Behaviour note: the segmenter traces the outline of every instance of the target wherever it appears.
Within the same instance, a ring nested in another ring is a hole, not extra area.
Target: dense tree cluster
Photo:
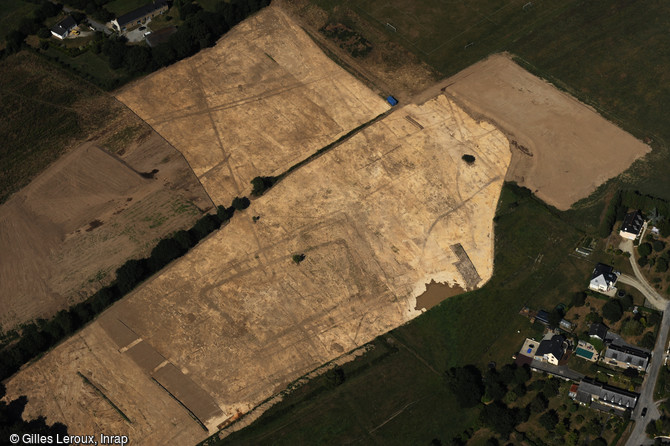
[[[50,436],[54,438],[58,435],[62,438],[63,436],[68,435],[67,427],[63,424],[58,422],[51,425],[47,425],[45,417],[41,416],[34,420],[26,421],[23,418],[23,413],[28,400],[26,396],[21,396],[11,401],[7,402],[1,401],[5,395],[6,391],[4,384],[0,383],[0,439],[7,441],[11,435],[19,435],[20,439],[25,434],[35,434],[41,436]]]
[[[484,386],[481,373],[475,366],[470,365],[463,367],[453,367],[447,371],[445,375],[447,384],[449,388],[454,394],[460,406],[466,408],[477,406],[484,394]]]
[[[602,309],[602,313],[604,318],[611,322],[616,322],[620,320],[623,315],[623,311],[621,303],[618,299],[612,298],[604,305]]]
[[[65,337],[83,326],[110,305],[132,290],[139,284],[173,260],[181,256],[232,217],[236,208],[232,204],[229,208],[220,205],[215,215],[209,214],[200,218],[191,229],[178,231],[170,237],[161,240],[153,249],[149,257],[140,259],[130,259],[117,269],[115,281],[97,292],[84,301],[66,310],[62,310],[49,320],[41,319],[23,326],[18,340],[5,346],[0,352],[0,380],[7,378],[17,371],[21,365],[50,348]],[[237,197],[237,208],[242,209],[248,206],[248,199]]]
[[[8,32],[5,37],[6,41],[6,52],[10,54],[17,52],[23,47],[25,38],[29,35],[34,34],[40,34],[47,37],[51,35],[50,31],[44,27],[43,23],[47,18],[55,16],[62,10],[63,5],[58,3],[53,3],[47,0],[31,0],[31,2],[39,4],[39,8],[35,9],[31,16],[24,17],[20,20],[17,28]]]
[[[670,203],[662,199],[642,194],[636,191],[628,190],[622,190],[617,192],[611,200],[600,226],[599,233],[601,237],[608,237],[612,231],[614,224],[617,220],[622,220],[628,209],[638,209],[648,214],[653,219],[652,224],[659,228],[662,236],[666,237],[670,236]]]
[[[253,13],[268,5],[270,0],[244,0],[222,1],[217,4],[215,12],[205,11],[199,5],[188,0],[176,0],[175,5],[183,22],[167,42],[152,48],[134,45],[127,45],[124,37],[110,37],[102,47],[102,53],[109,58],[110,68],[115,69],[123,68],[132,73],[141,73],[150,72],[192,55],[204,48],[212,46],[217,40],[231,28]]]

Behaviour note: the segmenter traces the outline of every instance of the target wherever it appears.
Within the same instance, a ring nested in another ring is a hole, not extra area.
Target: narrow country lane
[[[663,316],[657,341],[652,354],[652,358],[644,381],[640,391],[640,397],[631,418],[635,421],[634,429],[627,442],[627,446],[650,445],[654,442],[646,436],[645,431],[648,422],[660,418],[660,413],[654,400],[654,389],[663,360],[668,337],[668,330],[670,326],[670,304],[651,287],[641,273],[635,259],[632,240],[625,240],[619,245],[623,251],[631,253],[630,262],[636,278],[622,274],[618,279],[623,283],[634,287],[639,290],[652,305],[663,312]],[[641,417],[641,410],[646,407],[648,411],[645,417]]]

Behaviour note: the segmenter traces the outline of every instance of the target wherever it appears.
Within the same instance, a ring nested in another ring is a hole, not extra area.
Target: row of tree
[[[215,11],[205,11],[197,4],[187,0],[174,2],[183,23],[166,43],[161,44],[153,48],[135,45],[128,45],[126,39],[122,37],[109,37],[102,46],[102,53],[108,57],[110,68],[115,69],[123,68],[133,74],[151,72],[190,56],[205,48],[213,45],[220,37],[237,24],[253,13],[268,5],[270,0],[244,0],[222,1],[217,4]]]
[[[246,209],[250,203],[249,199],[236,197],[230,207],[218,206],[216,214],[207,214],[200,218],[191,229],[178,231],[171,236],[160,240],[147,258],[129,260],[116,270],[116,280],[111,284],[101,289],[84,301],[66,310],[62,310],[49,320],[40,319],[23,327],[19,339],[3,349],[0,353],[0,380],[7,378],[17,371],[25,363],[44,352],[87,323],[111,304],[124,296],[139,284],[173,260],[185,254],[201,240],[219,228],[231,218],[236,210]]]

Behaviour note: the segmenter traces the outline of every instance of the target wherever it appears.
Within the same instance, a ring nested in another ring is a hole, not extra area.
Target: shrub
[[[638,254],[642,257],[646,257],[650,255],[652,251],[652,245],[646,242],[641,244],[638,247]]]
[[[464,408],[475,407],[479,402],[484,393],[484,388],[481,373],[475,366],[470,365],[462,367],[453,367],[446,372],[445,376],[447,385],[454,394],[460,406]]]
[[[175,258],[177,258],[184,254],[185,250],[179,242],[173,238],[167,238],[159,241],[152,251],[148,262],[150,270],[154,271],[158,271]]]
[[[293,262],[297,264],[299,264],[306,258],[305,254],[294,254],[292,257]]]
[[[554,409],[548,411],[541,415],[539,419],[539,423],[548,431],[553,431],[559,420],[558,415]]]
[[[250,200],[246,197],[235,197],[232,202],[232,207],[236,210],[243,210],[249,207],[250,203]]]
[[[660,252],[664,250],[665,248],[665,244],[663,241],[659,240],[655,240],[653,243],[653,250],[657,252]]]
[[[132,259],[125,262],[116,272],[118,290],[123,294],[125,294],[134,288],[139,282],[145,278],[147,274],[146,261],[143,259],[140,260]]]
[[[475,160],[475,157],[472,155],[468,154],[464,154],[462,157],[462,161],[463,159],[467,164],[471,165],[474,164]]]
[[[275,182],[275,177],[263,177],[259,176],[252,179],[251,183],[253,187],[252,194],[254,196],[260,196],[273,186]]]
[[[496,402],[489,405],[484,406],[480,412],[479,421],[483,424],[489,427],[494,431],[504,436],[508,436],[513,430],[518,421],[518,411],[510,408],[500,402]]]
[[[623,314],[621,303],[615,299],[611,299],[602,307],[603,317],[611,322],[616,322],[620,320]]]
[[[622,333],[627,336],[636,336],[640,335],[643,331],[643,326],[639,321],[633,320],[627,320],[623,325],[622,329]]]
[[[228,221],[234,215],[235,209],[233,206],[227,208],[221,205],[217,207],[217,216],[221,223],[224,223]]]
[[[326,374],[326,379],[328,383],[328,386],[332,388],[336,387],[340,385],[345,381],[345,376],[344,371],[341,367],[337,367],[329,370]]]
[[[634,303],[633,298],[630,294],[626,294],[622,299],[621,297],[621,305],[624,310],[627,310],[633,307]]]
[[[208,214],[199,219],[190,231],[192,237],[197,241],[201,240],[212,232],[220,227],[221,222],[216,216]]]

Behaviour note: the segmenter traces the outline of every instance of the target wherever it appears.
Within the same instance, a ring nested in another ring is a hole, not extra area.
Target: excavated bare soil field
[[[271,6],[238,25],[221,39],[216,46],[140,80],[117,92],[117,97],[182,152],[216,204],[228,205],[235,196],[249,195],[253,177],[277,175],[352,129],[386,111],[389,107],[384,100],[323,54],[304,31],[279,8]]]
[[[475,64],[439,84],[442,88],[474,116],[481,117],[494,123],[509,136],[514,155],[506,179],[527,187],[546,202],[564,211],[575,202],[590,195],[599,185],[624,171],[637,159],[651,151],[650,147],[602,117],[596,111],[523,69],[505,55],[495,55]]]
[[[0,278],[0,325],[4,331],[37,317],[50,317],[58,311],[82,300],[103,285],[114,279],[114,271],[129,258],[148,254],[158,240],[176,230],[190,227],[205,209],[211,208],[213,204],[181,155],[157,134],[130,114],[131,127],[123,127],[118,135],[101,135],[100,143],[115,148],[122,157],[113,154],[90,142],[77,147],[59,159],[0,207]]]
[[[215,432],[227,418],[248,410],[285,388],[290,381],[417,316],[417,298],[432,279],[468,290],[480,285],[492,275],[494,213],[511,155],[507,138],[491,124],[475,121],[444,94],[419,105],[407,104],[288,176],[220,230],[105,313],[94,322],[7,381],[8,398],[25,393],[29,397],[25,416],[46,415],[48,422],[63,421],[72,433],[112,432],[128,434],[134,444],[192,444]],[[461,159],[465,153],[477,158],[471,165]],[[291,258],[296,254],[306,255],[298,265]],[[92,384],[108,399],[92,390]]]

